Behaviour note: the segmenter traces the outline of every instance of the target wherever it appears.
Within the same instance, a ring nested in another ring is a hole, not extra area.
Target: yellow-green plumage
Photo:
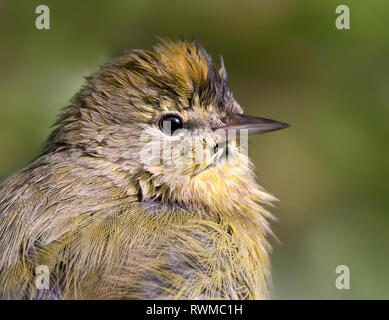
[[[270,248],[265,236],[270,231],[266,219],[272,216],[260,205],[268,205],[275,199],[256,184],[251,166],[245,168],[240,164],[248,159],[231,143],[232,157],[211,167],[207,163],[195,164],[187,159],[178,166],[174,161],[167,163],[143,164],[138,157],[144,143],[139,138],[143,129],[149,129],[151,134],[160,135],[157,123],[162,114],[171,112],[178,113],[185,123],[194,123],[201,128],[219,126],[231,112],[240,113],[241,109],[226,86],[224,65],[217,73],[207,54],[198,44],[185,42],[174,43],[166,41],[151,51],[133,51],[105,66],[92,76],[64,111],[41,156],[29,166],[4,181],[0,187],[0,297],[14,299],[257,299],[267,298],[267,286],[270,276],[268,254]],[[50,290],[37,289],[35,285],[35,268],[39,265],[47,265],[50,271]],[[217,144],[217,136],[207,133],[207,139]]]

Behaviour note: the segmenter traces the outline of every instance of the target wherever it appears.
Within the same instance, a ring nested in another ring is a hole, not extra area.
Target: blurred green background
[[[389,257],[388,253],[389,207],[388,169],[389,107],[388,103],[389,49],[389,1],[314,1],[310,0],[234,1],[153,1],[147,0],[121,1],[42,1],[0,0],[0,181],[22,167],[38,155],[60,108],[66,105],[83,83],[83,78],[98,69],[99,65],[131,48],[151,48],[158,36],[192,39],[195,35],[216,61],[222,53],[229,75],[229,82],[235,96],[247,113],[281,120],[293,124],[289,129],[255,138],[251,141],[249,152],[256,164],[259,182],[281,200],[272,211],[281,222],[271,224],[281,244],[272,239],[273,288],[271,297],[281,299],[374,299],[389,298]],[[335,7],[340,4],[348,4],[351,12],[351,30],[338,31],[335,27]],[[35,7],[40,4],[47,4],[51,11],[51,31],[35,29]],[[336,265],[348,265],[351,273],[351,290],[336,290]]]

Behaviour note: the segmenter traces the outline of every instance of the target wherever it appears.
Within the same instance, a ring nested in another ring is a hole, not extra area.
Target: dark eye
[[[175,131],[183,128],[183,124],[182,119],[175,115],[167,115],[163,117],[162,117],[159,123],[159,126],[161,130],[165,133],[169,135],[172,135]]]

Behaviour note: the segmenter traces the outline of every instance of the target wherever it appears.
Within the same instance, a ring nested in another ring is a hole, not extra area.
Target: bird
[[[268,299],[271,274],[269,257],[272,214],[268,210],[277,199],[257,183],[253,164],[241,146],[245,136],[287,128],[287,123],[245,114],[228,87],[226,70],[222,56],[218,67],[198,41],[160,39],[152,48],[131,50],[103,65],[92,75],[85,78],[85,83],[61,112],[39,156],[27,166],[4,180],[0,186],[0,299],[58,300],[89,299],[233,299]],[[47,285],[43,288],[36,284],[41,266],[47,269]],[[197,149],[204,157],[193,159]]]

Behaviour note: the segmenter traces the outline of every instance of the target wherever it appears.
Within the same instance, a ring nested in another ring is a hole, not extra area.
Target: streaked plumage
[[[175,163],[143,164],[138,158],[144,143],[139,137],[145,128],[153,135],[161,136],[157,122],[164,113],[178,113],[189,129],[223,127],[223,120],[233,113],[243,112],[227,87],[224,65],[218,72],[202,47],[196,43],[163,41],[151,51],[135,50],[103,66],[74,97],[71,104],[63,112],[40,157],[31,164],[4,181],[0,186],[0,298],[5,299],[166,299],[259,299],[267,297],[267,286],[270,275],[268,253],[270,246],[265,237],[270,231],[266,219],[272,216],[261,206],[270,204],[276,199],[257,185],[251,165],[246,171],[239,164],[247,160],[236,145],[230,145],[233,156],[213,166],[193,164],[189,160],[179,167]],[[39,290],[34,286],[36,265],[47,265],[50,270],[50,290]],[[209,133],[205,138],[217,144],[217,137]]]

